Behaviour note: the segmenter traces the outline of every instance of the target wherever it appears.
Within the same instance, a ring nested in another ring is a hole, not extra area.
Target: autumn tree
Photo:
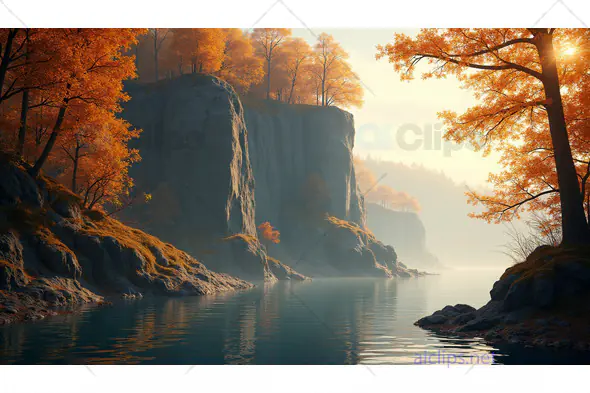
[[[291,35],[291,29],[279,28],[260,28],[258,29],[254,29],[252,36],[258,50],[262,55],[266,63],[266,77],[267,83],[266,94],[266,98],[270,100],[271,88],[271,81],[273,61],[275,55],[278,49],[285,39],[286,37]]]
[[[172,34],[170,46],[170,51],[167,55],[167,65],[168,69],[173,71],[180,76],[187,71],[190,73],[212,73],[220,69],[224,58],[225,41],[226,35],[223,29],[192,28],[190,29],[181,28],[179,29],[172,29]]]
[[[538,202],[551,194],[559,194],[560,214],[564,244],[589,243],[590,233],[584,210],[579,176],[574,160],[566,116],[570,91],[562,88],[565,80],[573,86],[587,79],[588,64],[566,72],[569,67],[558,50],[572,43],[587,40],[587,32],[583,30],[569,30],[532,28],[528,29],[424,29],[414,38],[401,34],[396,34],[392,43],[378,47],[377,57],[387,57],[403,80],[411,79],[417,64],[423,60],[430,64],[430,69],[421,75],[425,78],[440,78],[450,75],[457,77],[464,87],[471,89],[479,100],[478,104],[459,115],[449,111],[442,112],[440,116],[448,128],[447,138],[457,142],[468,141],[477,149],[487,154],[494,148],[504,153],[502,162],[506,170],[501,175],[491,175],[490,180],[496,186],[494,195],[490,197],[470,193],[472,200],[483,203],[491,214],[487,218],[499,220],[510,219],[518,216],[518,210],[524,208],[534,209],[539,206]],[[553,163],[542,168],[527,168],[529,164],[547,150],[551,152],[544,157]],[[526,151],[518,148],[524,142]],[[555,176],[555,183],[551,181],[552,172]]]
[[[129,98],[122,90],[122,80],[135,76],[135,69],[133,58],[121,55],[121,50],[126,49],[135,41],[137,33],[134,29],[56,29],[55,33],[60,39],[61,47],[56,55],[61,65],[60,69],[61,73],[57,76],[50,101],[57,109],[55,120],[51,133],[43,150],[32,168],[31,173],[36,176],[47,160],[64,125],[71,119],[75,121],[78,117],[91,116],[100,111],[109,116],[121,110],[120,102]]]
[[[153,46],[153,51],[154,73],[154,80],[157,81],[159,80],[159,72],[160,52],[164,43],[167,39],[170,33],[171,29],[165,28],[150,28],[149,33],[151,37]]]
[[[28,111],[35,107],[48,104],[40,99],[33,106],[31,103],[32,95],[51,88],[55,83],[55,70],[48,70],[47,65],[55,54],[54,45],[58,44],[55,35],[49,30],[24,28],[26,29],[0,29],[0,50],[2,54],[0,62],[0,106],[4,109],[5,121],[10,118],[10,112],[19,113],[18,124],[18,137],[16,141],[16,150],[19,155],[23,156],[27,130]],[[14,100],[20,95],[19,104]]]
[[[262,59],[255,55],[253,43],[250,34],[237,28],[231,28],[227,29],[222,29],[225,35],[224,42],[223,58],[219,69],[214,74],[227,81],[235,88],[242,93],[246,93],[249,89],[251,85],[255,85],[262,82],[264,75],[263,64]]]
[[[282,50],[286,54],[285,66],[285,71],[289,83],[288,90],[288,94],[285,100],[288,104],[294,101],[296,90],[302,82],[302,75],[306,70],[305,65],[311,60],[312,50],[309,44],[303,38],[295,38],[287,40]]]
[[[131,139],[139,137],[140,131],[131,128],[129,123],[119,118],[100,115],[95,119],[87,118],[76,127],[63,135],[60,143],[63,154],[56,157],[57,165],[60,169],[58,179],[65,184],[70,184],[71,190],[82,197],[84,206],[90,209],[103,206],[107,204],[116,209],[129,197],[130,191],[133,186],[133,181],[129,175],[129,169],[132,164],[138,162],[140,158],[138,150],[128,148],[128,144]],[[60,157],[67,162],[59,162]],[[55,161],[52,166],[57,166]]]
[[[349,55],[331,35],[323,33],[318,36],[314,49],[315,77],[318,79],[319,91],[322,106],[336,105],[337,103],[354,106],[361,106],[363,93],[358,76],[352,70],[347,61]]]
[[[1,59],[8,62],[1,94],[6,98],[0,101],[0,111],[2,115],[2,132],[0,139],[3,150],[15,150],[23,159],[31,164],[30,173],[35,176],[44,168],[59,176],[63,182],[82,195],[90,188],[88,207],[97,207],[103,203],[116,201],[116,195],[124,192],[133,184],[127,174],[129,165],[138,159],[137,151],[128,148],[127,143],[130,139],[138,136],[139,132],[116,116],[122,101],[128,98],[122,91],[122,81],[134,76],[134,58],[123,54],[145,30],[139,29],[0,29],[0,44],[4,50],[10,45],[9,56]],[[98,178],[103,177],[108,166],[112,174],[108,181],[101,180],[92,185]]]

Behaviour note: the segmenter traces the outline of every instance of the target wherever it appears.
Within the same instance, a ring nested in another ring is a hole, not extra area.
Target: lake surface
[[[412,279],[374,279],[366,278],[318,279],[307,283],[285,282],[260,286],[251,290],[212,296],[184,298],[146,298],[136,301],[119,301],[111,307],[84,310],[79,313],[56,316],[42,321],[0,327],[0,363],[7,364],[339,364],[417,364],[462,363],[466,364],[519,363],[542,359],[538,354],[504,351],[488,346],[483,339],[465,339],[441,337],[413,326],[416,320],[448,304],[465,303],[478,307],[488,302],[489,290],[503,269],[498,270],[449,271],[441,275]],[[551,355],[544,362],[561,362]]]

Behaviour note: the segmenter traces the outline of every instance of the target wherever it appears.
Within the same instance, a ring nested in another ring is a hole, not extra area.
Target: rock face
[[[0,161],[0,171],[3,175],[0,190],[0,323],[23,319],[35,319],[50,314],[53,308],[86,303],[102,303],[104,296],[137,295],[147,293],[167,295],[203,295],[225,290],[250,288],[251,284],[224,274],[212,273],[202,264],[187,254],[141,231],[126,226],[100,212],[83,210],[78,197],[49,178],[43,177],[34,180],[20,164],[4,159]]]
[[[289,105],[279,102],[248,99],[244,103],[252,167],[256,183],[256,222],[269,221],[281,231],[281,244],[269,246],[269,252],[302,273],[314,276],[369,276],[390,277],[397,274],[397,257],[393,248],[384,246],[373,237],[364,233],[365,221],[364,202],[358,191],[353,163],[353,152],[355,131],[353,115],[334,107],[321,107],[309,105]]]
[[[303,222],[296,218],[303,212],[309,213],[313,208],[341,219],[364,225],[363,203],[358,192],[353,164],[353,151],[355,133],[353,115],[335,107],[321,107],[310,105],[288,105],[281,102],[245,99],[245,117],[248,130],[250,154],[256,185],[256,213],[258,221],[269,221],[279,228],[284,228],[282,234],[301,232]]]
[[[149,232],[188,251],[216,270],[234,274],[249,280],[276,280],[269,267],[266,253],[256,238],[254,184],[254,178],[250,162],[249,143],[241,102],[231,86],[215,77],[204,75],[186,75],[179,78],[164,81],[151,85],[128,85],[127,90],[133,99],[124,106],[123,116],[134,126],[143,130],[142,136],[135,146],[141,150],[142,162],[132,168],[131,175],[136,181],[138,189],[153,194],[153,201],[150,205],[131,209],[126,214],[127,218]],[[241,233],[243,237],[231,237]],[[252,239],[244,243],[244,238]]]
[[[525,261],[507,269],[490,291],[491,300],[478,310],[465,306],[458,310],[459,306],[449,306],[417,321],[416,325],[426,328],[446,332],[485,335],[489,339],[507,342],[546,346],[561,342],[565,339],[581,348],[590,349],[590,341],[587,334],[590,291],[590,249],[586,247],[569,248],[542,246],[531,253]]]
[[[201,75],[197,76],[187,76],[146,86],[130,85],[126,89],[133,99],[125,105],[123,114],[126,120],[144,131],[135,146],[141,150],[142,162],[132,168],[132,175],[139,189],[146,189],[154,194],[155,205],[149,207],[151,217],[146,217],[139,223],[154,233],[165,233],[173,227],[181,236],[175,237],[175,244],[190,246],[213,233],[217,235],[236,233],[255,235],[254,179],[250,162],[248,141],[241,103],[232,88],[226,83],[214,77]],[[165,210],[165,217],[158,217],[158,210]]]
[[[354,128],[352,115],[339,109],[247,99],[243,107],[231,86],[211,76],[195,74],[146,86],[130,85],[127,89],[132,98],[124,107],[123,117],[144,132],[137,145],[143,158],[131,171],[138,189],[153,194],[151,205],[130,209],[128,219],[147,231],[183,248],[215,270],[230,273],[249,280],[300,279],[305,275],[373,275],[389,277],[396,274],[396,253],[372,238],[364,239],[347,225],[334,225],[326,217],[333,217],[363,229],[365,222],[362,199],[359,195],[354,174],[352,155]],[[255,227],[267,220],[281,232],[281,244],[262,244]],[[409,276],[414,273],[400,266]]]
[[[366,203],[367,226],[375,235],[381,241],[394,247],[400,259],[408,264],[431,270],[442,267],[437,257],[432,254],[427,248],[426,243],[426,232],[423,224],[418,215],[413,212],[394,211],[383,207],[374,203]]]

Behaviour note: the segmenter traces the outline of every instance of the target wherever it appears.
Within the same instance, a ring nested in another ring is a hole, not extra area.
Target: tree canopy
[[[277,28],[260,28],[249,32],[238,29],[150,29],[150,33],[142,36],[132,52],[136,54],[140,81],[151,82],[158,79],[196,72],[212,74],[229,82],[239,93],[286,102],[328,106],[362,107],[364,93],[359,80],[348,61],[348,54],[332,36],[324,33],[320,34],[315,45],[310,45],[303,38],[293,37],[291,29]]]
[[[0,143],[3,151],[13,152],[30,165],[30,173],[36,176],[43,169],[54,175],[82,196],[87,207],[98,207],[107,203],[117,204],[129,192],[132,182],[128,175],[129,165],[139,159],[138,152],[128,148],[128,141],[138,136],[140,131],[131,128],[129,124],[117,117],[121,103],[129,98],[123,91],[123,80],[135,77],[134,57],[123,54],[136,42],[138,35],[147,32],[142,29],[16,29],[0,29],[0,47],[2,55],[0,65],[0,97],[1,125]]]
[[[587,184],[589,170],[588,143],[588,119],[587,115],[590,41],[587,29],[511,29],[423,29],[414,37],[396,33],[392,43],[378,47],[377,58],[387,57],[402,80],[412,80],[418,62],[425,61],[430,65],[422,74],[423,78],[456,77],[466,89],[472,90],[479,103],[460,114],[449,111],[438,113],[447,128],[446,136],[449,140],[469,143],[485,154],[495,150],[501,152],[504,170],[497,174],[490,174],[489,181],[494,187],[493,195],[482,195],[474,191],[468,194],[472,204],[482,204],[487,210],[473,216],[496,222],[518,218],[523,211],[542,211],[549,214],[555,225],[562,225],[564,243],[584,243],[589,241],[588,219],[590,215],[589,194]]]

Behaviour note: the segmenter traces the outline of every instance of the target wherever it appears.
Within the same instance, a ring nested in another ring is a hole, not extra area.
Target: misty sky
[[[357,131],[355,152],[362,156],[369,154],[374,157],[411,164],[417,163],[437,170],[441,170],[457,182],[465,182],[473,186],[484,184],[490,171],[498,172],[497,156],[484,157],[465,146],[458,151],[450,151],[451,145],[441,143],[440,126],[436,113],[443,110],[453,110],[460,113],[476,102],[470,91],[460,89],[458,81],[453,77],[442,80],[421,80],[419,76],[411,82],[401,82],[398,75],[386,59],[375,61],[376,45],[391,42],[394,32],[401,32],[412,35],[417,33],[418,29],[329,29],[313,28],[314,33],[326,32],[333,35],[350,54],[350,63],[365,87],[365,105],[360,109],[353,109]],[[312,33],[305,29],[294,29],[293,34],[304,38],[312,44],[316,41]],[[421,69],[428,68],[425,62]]]

